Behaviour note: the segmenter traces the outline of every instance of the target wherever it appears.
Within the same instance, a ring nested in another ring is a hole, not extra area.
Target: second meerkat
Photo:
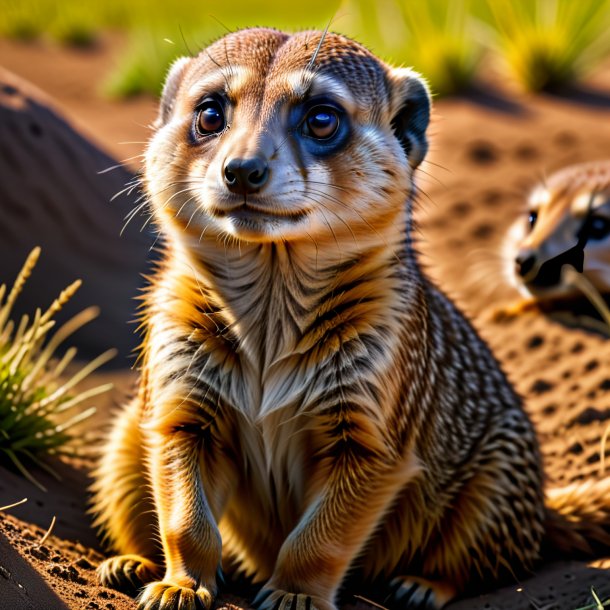
[[[578,291],[562,281],[562,266],[571,265],[584,275],[601,294],[610,295],[610,160],[602,160],[569,166],[552,174],[533,189],[528,198],[527,223],[520,217],[512,226],[507,236],[505,248],[508,277],[515,278],[511,281],[523,294],[540,300],[568,298],[578,296]]]
[[[388,607],[438,608],[473,583],[530,570],[539,557],[547,516],[536,436],[520,402],[484,343],[454,306],[421,272],[410,236],[413,172],[425,156],[430,100],[425,84],[412,70],[391,68],[358,44],[339,35],[254,29],[231,33],[193,58],[176,61],[167,78],[155,131],[146,154],[144,181],[157,225],[164,234],[165,256],[152,280],[143,315],[145,329],[139,394],[117,419],[96,476],[96,510],[118,554],[100,566],[102,583],[121,588],[143,588],[138,599],[146,610],[209,607],[217,591],[220,565],[237,565],[263,586],[255,603],[260,609],[332,610],[349,573],[363,586],[384,581],[379,601]]]

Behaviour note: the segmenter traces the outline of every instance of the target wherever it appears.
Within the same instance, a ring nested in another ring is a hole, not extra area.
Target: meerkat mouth
[[[244,222],[255,222],[259,223],[283,221],[296,222],[300,221],[308,215],[308,210],[287,210],[262,208],[248,203],[244,203],[240,205],[229,209],[214,208],[213,213],[217,218],[227,218]]]

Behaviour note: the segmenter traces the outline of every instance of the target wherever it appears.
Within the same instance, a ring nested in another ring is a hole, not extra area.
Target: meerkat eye
[[[539,212],[531,210],[529,215],[528,222],[531,229],[533,229],[535,225],[538,218],[538,213]]]
[[[337,132],[339,125],[339,116],[336,110],[328,106],[316,106],[309,111],[303,124],[303,134],[319,140],[328,140]]]
[[[591,239],[597,240],[605,238],[610,232],[610,219],[600,216],[594,215],[589,218],[589,225],[588,232]]]
[[[225,119],[222,106],[217,100],[206,100],[199,108],[196,120],[196,130],[201,135],[207,135],[220,132],[225,128]]]

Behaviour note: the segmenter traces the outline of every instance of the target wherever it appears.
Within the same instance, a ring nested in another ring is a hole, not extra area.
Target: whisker
[[[142,184],[141,179],[137,177],[132,180],[128,182],[124,188],[119,191],[112,196],[109,201],[112,202],[122,195],[126,193],[129,195],[138,187]]]
[[[205,233],[209,225],[207,224],[205,224],[203,229],[199,237],[199,243],[201,243]],[[200,210],[201,213],[205,220],[205,214],[203,210]]]
[[[120,161],[115,164],[101,170],[97,172],[98,175],[102,175],[114,170],[125,167],[128,162],[134,159],[143,158],[145,154],[138,154],[131,157],[126,158]]]
[[[318,191],[317,189],[309,189],[319,195],[327,197],[328,199],[357,214],[363,223],[364,222],[383,242],[389,249],[389,245],[386,240],[372,224],[357,210],[354,208],[349,206],[343,201],[322,191]]]
[[[159,207],[159,212],[164,210],[169,204],[174,197],[192,190],[192,185],[186,188],[175,192]],[[156,193],[153,197],[153,199],[158,197],[161,193],[173,188],[179,184],[190,183],[186,179],[185,181],[173,182]],[[155,216],[154,211],[151,212],[140,229],[141,233]],[[196,196],[196,194],[184,202],[174,217],[181,212],[184,206]]]
[[[197,193],[196,191],[192,196],[185,200],[180,207],[174,214],[174,218],[177,218],[182,212],[185,206],[196,197]],[[191,190],[191,188],[188,188],[176,194],[180,194]],[[172,199],[173,197],[175,195],[172,195]]]
[[[332,183],[330,183],[308,179],[307,182],[309,184],[315,184],[327,186],[331,188],[333,188],[342,192],[348,193],[351,192],[347,188],[336,185]],[[295,180],[293,181],[289,181],[288,184],[295,183],[299,182]]]
[[[182,41],[186,49],[188,54],[190,57],[194,57],[194,56],[189,46],[185,36],[181,25],[179,23],[178,27]]]
[[[195,209],[191,215],[185,227],[185,229],[188,229],[196,213],[200,210],[198,206],[196,206]]]
[[[347,222],[332,210],[325,206],[323,202],[314,198],[310,193],[302,194],[306,198],[307,198],[321,206],[326,210],[331,213],[339,219],[346,227],[352,235],[354,242],[358,245],[358,241],[352,229]],[[323,214],[324,217],[334,238],[339,250],[339,244],[335,233],[327,219],[325,215]]]
[[[230,82],[228,77],[224,70],[222,65],[215,59],[212,56],[208,49],[206,49],[206,53],[211,61],[218,67],[222,75],[225,82],[226,90],[226,94],[230,93]],[[232,70],[229,64],[229,75],[232,76]]]
[[[160,211],[165,209],[174,198],[182,194],[192,190],[192,186],[188,186],[188,187],[177,191],[170,196],[161,206],[159,209]],[[181,211],[181,207],[179,211]]]
[[[126,220],[119,234],[121,237],[128,225],[135,216],[150,202],[146,198],[143,202],[138,205],[127,215]]]
[[[152,252],[161,236],[161,231],[157,231],[156,234],[155,239],[152,245],[150,246],[149,251],[150,252]]]
[[[328,33],[333,18],[331,17],[322,33],[321,37],[316,49],[309,62],[306,69],[310,70],[314,67],[317,57],[321,49],[323,43]]]
[[[321,210],[322,216],[330,231],[335,241],[337,248],[338,253],[341,258],[342,254],[339,244],[338,240],[334,231],[331,224],[327,218],[325,212],[324,214],[324,210]],[[323,205],[324,204],[320,204],[324,209],[328,209],[323,206]]]
[[[451,174],[455,173],[449,168],[441,164],[432,161],[426,158],[422,161],[422,162],[433,166],[443,170]]]

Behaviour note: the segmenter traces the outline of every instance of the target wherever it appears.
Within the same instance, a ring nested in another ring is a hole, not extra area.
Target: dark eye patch
[[[290,132],[299,140],[306,151],[316,156],[323,157],[336,153],[346,144],[350,134],[350,126],[347,114],[339,104],[330,98],[322,96],[317,96],[293,107],[289,116],[289,122],[292,126]]]
[[[586,231],[590,239],[597,240],[603,239],[610,234],[610,219],[603,216],[593,214],[588,218],[586,225]]]

